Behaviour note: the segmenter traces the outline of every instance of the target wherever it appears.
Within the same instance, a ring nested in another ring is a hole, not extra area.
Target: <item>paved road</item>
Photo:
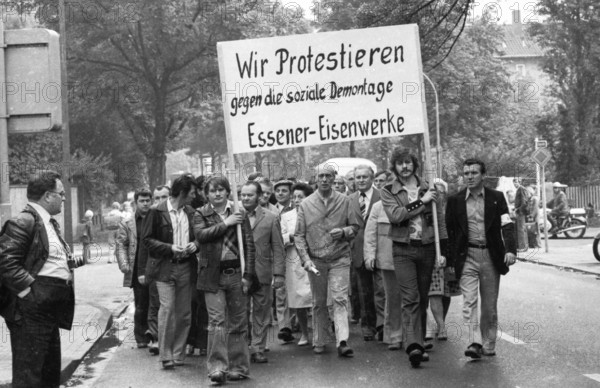
[[[251,366],[251,380],[234,384],[249,387],[406,387],[424,386],[433,387],[600,387],[600,338],[597,334],[600,310],[594,307],[600,297],[600,284],[597,276],[560,270],[556,268],[521,262],[502,278],[499,307],[501,338],[497,346],[498,356],[473,362],[462,355],[467,342],[467,332],[460,319],[460,297],[454,298],[447,321],[450,341],[436,343],[429,363],[424,363],[422,368],[412,370],[404,352],[390,352],[385,345],[374,342],[365,343],[360,338],[359,328],[353,325],[350,342],[357,354],[354,359],[339,359],[332,343],[324,355],[315,356],[309,347],[300,348],[293,344],[281,346],[275,338],[271,340],[268,364]],[[162,387],[169,386],[209,387],[204,357],[189,357],[186,366],[170,371],[162,371],[156,358],[151,356],[145,351],[136,349],[130,335],[126,330],[131,328],[131,313],[127,312],[117,323],[124,329],[114,330],[100,349],[76,371],[68,386],[87,387]]]

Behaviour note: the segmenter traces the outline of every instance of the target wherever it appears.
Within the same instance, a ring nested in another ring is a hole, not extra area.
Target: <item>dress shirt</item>
[[[468,242],[474,244],[486,244],[484,213],[485,204],[484,189],[482,188],[479,194],[476,197],[467,187],[465,200],[466,201],[468,228]]]
[[[251,211],[248,211],[248,218],[252,229],[253,228],[254,228],[256,221],[256,208]]]
[[[67,260],[68,258],[67,251],[56,232],[50,221],[51,216],[43,207],[35,203],[30,202],[29,204],[40,216],[43,222],[48,238],[48,257],[38,274],[38,276],[44,276],[68,280],[72,280],[72,274],[68,266]]]
[[[184,210],[183,206],[178,209],[174,209],[169,198],[167,201],[167,209],[169,213],[171,220],[173,228],[173,244],[181,247],[185,247],[189,242],[189,224],[187,214]]]
[[[222,246],[221,257],[221,261],[232,260],[238,260],[238,255],[229,248],[227,243],[223,243]],[[215,207],[212,204],[210,205],[215,213],[218,214],[223,221],[232,214],[232,201],[227,201],[225,208],[222,213],[217,211]],[[229,238],[225,234],[224,239]]]
[[[365,193],[365,209],[368,209],[365,211],[369,212],[368,211],[371,201],[374,190],[372,185],[371,188],[367,191]]]
[[[316,258],[326,260],[333,260],[350,253],[350,246],[349,241],[354,238],[358,230],[358,220],[354,212],[349,212],[350,200],[349,196],[332,191],[330,198],[323,198],[318,191],[304,200],[298,209],[298,216],[294,240],[300,256],[303,262],[311,258]],[[334,241],[331,237],[330,231],[336,228],[341,228],[344,234],[342,238]]]

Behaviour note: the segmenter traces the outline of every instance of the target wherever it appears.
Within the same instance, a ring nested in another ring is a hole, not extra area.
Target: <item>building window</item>
[[[517,63],[516,68],[517,75],[521,76],[525,76],[525,65],[523,64],[518,64]]]

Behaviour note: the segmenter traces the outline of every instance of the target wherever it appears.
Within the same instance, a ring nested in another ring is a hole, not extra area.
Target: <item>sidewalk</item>
[[[76,305],[72,331],[61,330],[62,369],[61,380],[66,381],[95,343],[99,340],[112,324],[114,317],[118,317],[128,305],[133,297],[131,289],[122,287],[123,277],[116,263],[107,264],[108,254],[108,244],[102,244],[99,249],[98,258],[92,263],[75,270],[75,283]],[[10,346],[10,335],[4,319],[0,318],[0,388],[9,387],[12,379],[12,358]],[[81,256],[81,246],[75,245],[75,256]]]
[[[548,239],[548,253],[545,252],[544,240],[542,238],[542,248],[538,250],[529,249],[527,252],[518,253],[518,259],[522,261],[543,265],[553,266],[563,270],[570,270],[595,275],[600,275],[600,262],[595,259],[592,249],[593,239],[600,232],[600,228],[588,228],[583,239],[568,239],[561,235],[556,239]]]

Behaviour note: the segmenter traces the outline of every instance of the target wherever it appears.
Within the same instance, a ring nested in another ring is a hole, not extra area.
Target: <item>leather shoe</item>
[[[465,351],[464,355],[473,359],[480,359],[482,354],[483,354],[481,345],[474,343],[473,342]]]
[[[218,371],[220,372],[215,372],[210,375],[209,374],[209,378],[213,383],[222,384],[226,382],[226,375],[224,372]]]
[[[314,346],[313,351],[316,354],[320,354],[324,353],[325,349],[325,346]]]
[[[267,363],[268,361],[268,360],[265,355],[261,352],[256,352],[258,353],[253,353],[251,356],[251,362],[254,363]]]
[[[409,354],[409,360],[412,366],[412,367],[416,368],[420,366],[420,364],[423,360],[423,352],[419,349],[413,349]]]
[[[338,355],[341,357],[353,357],[354,355],[354,353],[352,349],[347,345],[346,341],[342,341],[341,340],[340,345],[337,349],[338,351]]]
[[[496,356],[496,354],[495,350],[487,350],[484,348],[482,348],[482,354],[485,356]]]
[[[150,345],[149,349],[149,353],[154,356],[159,355],[159,348],[155,345]]]
[[[174,360],[173,362],[176,367],[180,367],[185,365],[186,364],[182,361],[178,360]]]
[[[137,348],[139,349],[148,348],[148,344],[146,343],[137,343]]]
[[[283,329],[282,328],[278,334],[278,338],[286,343],[291,342],[295,340],[290,329],[286,328]]]
[[[249,378],[250,377],[239,372],[233,371],[232,371],[228,373],[227,379],[231,381],[237,381],[244,380]]]
[[[162,368],[166,370],[174,369],[175,365],[175,364],[173,361],[169,360],[164,360],[166,361],[162,361]]]

